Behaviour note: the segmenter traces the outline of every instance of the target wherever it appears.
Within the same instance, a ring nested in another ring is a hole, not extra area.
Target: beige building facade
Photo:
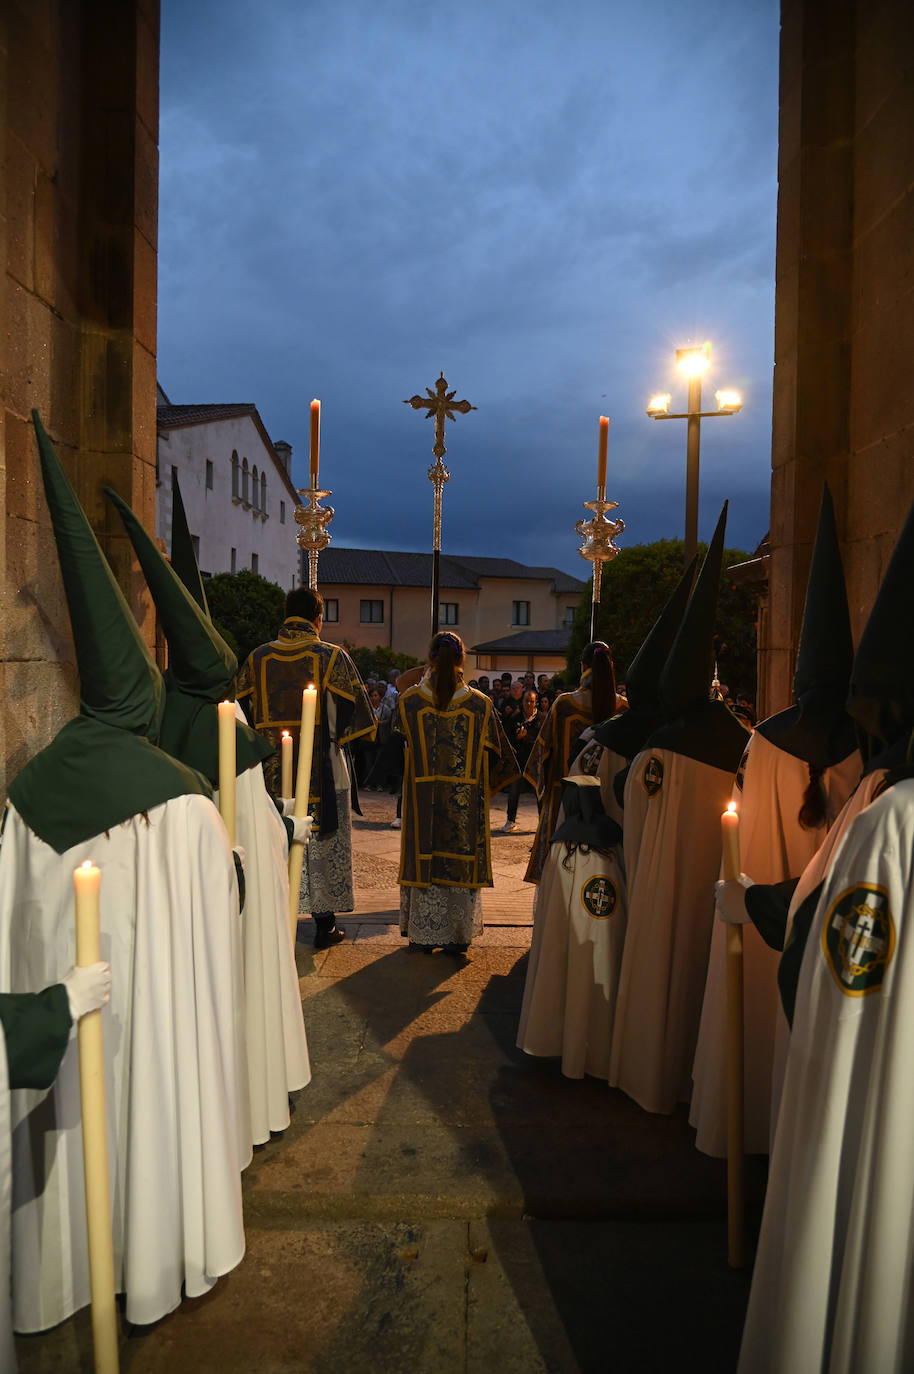
[[[468,649],[468,667],[479,671],[554,672],[564,667],[566,646],[575,610],[588,584],[557,569],[522,565],[513,560],[450,555],[441,557],[439,608],[439,626],[457,632]],[[325,601],[324,623],[327,636],[362,648],[383,646],[424,660],[431,633],[431,555],[392,551],[331,548],[320,554],[317,583]]]

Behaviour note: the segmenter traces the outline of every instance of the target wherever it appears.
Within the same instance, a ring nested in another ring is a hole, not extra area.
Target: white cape
[[[35,992],[57,982],[76,959],[72,870],[88,858],[101,869],[101,954],[112,965],[112,995],[103,1015],[116,1282],[125,1295],[127,1320],[151,1324],[179,1305],[183,1293],[198,1297],[241,1261],[244,1251],[240,1172],[252,1155],[245,1044],[241,933],[234,865],[224,827],[210,799],[186,794],[142,814],[59,855],[35,835],[11,806],[0,851],[0,987]],[[43,1331],[89,1302],[77,1049],[75,1032],[50,1091],[17,1090],[13,1095],[13,1324],[21,1332]]]
[[[15,1374],[17,1366],[12,1330],[10,1297],[11,1275],[11,1236],[10,1232],[12,1160],[10,1097],[5,1037],[0,1027],[0,1369],[6,1374]]]
[[[914,918],[914,779],[899,782],[857,815],[839,844],[817,906],[802,965],[785,1082],[739,1368],[740,1374],[806,1371],[825,1374],[898,1374],[914,1368],[914,1095],[910,1084],[914,1053],[914,945],[906,922]]]
[[[634,760],[626,781],[623,840],[628,919],[616,1007],[609,1079],[647,1111],[671,1113],[678,1101],[688,1100],[714,916],[714,889],[721,858],[721,815],[730,797],[733,774],[664,749],[644,750]]]
[[[773,884],[801,875],[826,836],[826,829],[841,810],[860,776],[862,761],[857,750],[821,777],[826,793],[826,823],[815,829],[803,829],[797,818],[810,777],[807,765],[755,732],[747,749],[732,796],[738,807],[741,870],[758,883]],[[744,1029],[744,1146],[746,1153],[768,1153],[771,1135],[771,1093],[776,1024],[781,1013],[777,977],[780,954],[766,944],[751,923],[744,924],[743,931]],[[715,919],[698,1041],[693,1069],[693,1090],[689,1121],[697,1129],[696,1148],[712,1156],[727,1156],[726,1056],[727,1052],[726,924]]]
[[[236,778],[236,839],[245,851],[245,903],[242,917],[246,1018],[246,1037],[253,1140],[256,1145],[269,1141],[271,1132],[281,1132],[290,1124],[288,1094],[309,1084],[311,1075],[298,980],[288,918],[288,854],[285,826],[265,787],[260,763]]]
[[[615,998],[625,934],[625,889],[619,854],[615,849],[607,856],[576,851],[565,868],[566,845],[561,842],[551,844],[535,902],[534,926],[517,1041],[519,1047],[533,1056],[562,1056],[562,1074],[575,1079],[587,1074],[606,1079],[609,1072],[609,1058]]]

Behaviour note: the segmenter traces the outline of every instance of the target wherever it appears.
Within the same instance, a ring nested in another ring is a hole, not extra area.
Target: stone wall
[[[158,0],[12,0],[0,8],[0,287],[3,349],[0,370],[0,575],[4,589],[0,623],[0,787],[5,785],[75,710],[75,669],[69,625],[28,417],[37,407],[105,549],[152,644],[155,624],[118,522],[105,508],[101,483],[112,483],[151,528],[155,510],[155,400],[158,81]]]
[[[778,208],[772,466],[770,603],[761,660],[767,711],[788,704],[822,484],[827,478],[835,498],[855,639],[859,637],[898,533],[914,498],[914,378],[910,344],[914,334],[914,8],[904,0],[782,0]]]

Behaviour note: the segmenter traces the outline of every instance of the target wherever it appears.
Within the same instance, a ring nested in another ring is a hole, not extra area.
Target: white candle
[[[310,474],[312,487],[316,488],[318,483],[320,430],[320,403],[319,399],[313,399],[310,406]]]
[[[112,1229],[110,1203],[102,1014],[100,1008],[80,1018],[77,1030],[91,1307],[95,1368],[101,1374],[116,1374],[118,1364]],[[76,962],[78,966],[91,965],[100,961],[100,870],[88,860],[74,871],[76,937]]]
[[[234,847],[235,841],[235,800],[236,744],[235,703],[226,699],[218,704],[218,732],[219,808],[228,836],[230,844]]]
[[[598,473],[597,486],[605,490],[606,480],[608,436],[609,422],[608,417],[600,416],[599,421]]]
[[[290,798],[292,794],[292,768],[293,742],[289,731],[283,729],[281,739],[281,790],[280,795],[284,798]]]
[[[726,810],[721,816],[722,860],[722,874],[724,880],[729,881],[738,879],[740,872],[739,825],[739,819],[735,802],[730,802]]]
[[[312,685],[302,691],[302,709],[295,797],[293,811],[294,817],[305,817],[308,813],[311,772],[313,753],[317,695],[316,688]],[[291,941],[294,950],[299,914],[299,895],[304,853],[304,844],[294,841],[290,846],[289,859],[289,917]]]

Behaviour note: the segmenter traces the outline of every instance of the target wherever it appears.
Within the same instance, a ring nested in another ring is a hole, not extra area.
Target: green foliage
[[[206,580],[205,587],[211,617],[237,653],[239,665],[243,663],[253,648],[276,637],[285,615],[285,592],[276,584],[245,568],[237,573],[220,573]]]
[[[343,645],[353,660],[363,680],[370,675],[376,678],[387,678],[388,673],[394,668],[403,671],[419,665],[422,661],[407,654],[395,651],[386,646],[377,646],[373,649],[358,647],[344,641]]]
[[[684,566],[684,543],[680,540],[664,540],[624,548],[612,562],[604,565],[598,637],[611,644],[618,681],[624,681],[627,668],[679,580]],[[735,586],[727,576],[728,565],[748,560],[752,555],[737,549],[724,549],[714,648],[721,682],[727,684],[733,697],[740,691],[755,699],[757,681],[756,638],[757,601],[752,588]],[[567,651],[568,679],[576,683],[580,674],[580,656],[590,637],[591,591],[589,586],[577,609]],[[708,545],[699,544],[699,568]]]

